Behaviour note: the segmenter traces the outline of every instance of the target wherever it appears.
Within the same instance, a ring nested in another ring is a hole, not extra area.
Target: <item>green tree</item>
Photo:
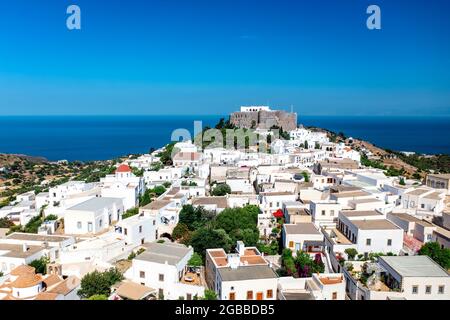
[[[204,292],[204,296],[203,300],[217,300],[218,297],[217,296],[216,292],[214,290],[206,289]]]
[[[101,294],[95,294],[88,298],[88,300],[108,300],[108,296]]]
[[[132,209],[128,209],[122,216],[122,219],[126,219],[130,217],[138,214],[139,212],[139,208],[130,208]]]
[[[15,225],[14,224],[11,220],[5,217],[6,218],[1,218],[0,221],[0,228],[10,228]]]
[[[287,273],[288,275],[292,275],[296,272],[296,268],[294,259],[292,255],[292,251],[290,249],[286,248],[284,249],[283,249],[281,257],[282,261],[282,266]]]
[[[179,214],[179,223],[186,225],[190,230],[195,230],[203,226],[214,218],[215,213],[207,210],[200,206],[194,208],[192,205],[184,205],[181,210]]]
[[[354,248],[346,248],[344,252],[346,253],[349,259],[350,260],[354,260],[354,259],[358,254],[357,250]]]
[[[174,228],[172,232],[172,239],[176,240],[180,240],[183,244],[186,239],[190,239],[190,233],[191,233],[187,225],[183,223],[178,223]]]
[[[47,264],[51,261],[46,257],[42,257],[38,259],[32,261],[29,265],[35,268],[35,272],[38,273],[42,274],[46,274],[46,268]]]
[[[36,216],[30,219],[30,220],[25,226],[23,231],[26,233],[36,233],[38,232],[38,228],[41,226],[42,222],[43,222],[41,217],[40,216]]]
[[[50,221],[59,220],[58,216],[54,215],[55,214],[51,214],[47,216],[44,218],[44,221]]]
[[[231,193],[231,189],[229,185],[225,183],[220,183],[212,190],[211,194],[214,196],[224,196]]]
[[[231,239],[228,235],[224,230],[216,230],[209,228],[204,227],[194,232],[191,239],[190,243],[196,252],[200,254],[203,257],[205,257],[206,249],[215,248],[224,248],[225,251],[230,251],[232,243]]]
[[[199,267],[203,265],[203,261],[201,255],[197,254],[199,253],[194,252],[192,256],[188,262],[188,266],[197,267]]]
[[[429,242],[425,244],[424,244],[417,254],[422,255],[427,255],[442,267],[447,270],[450,269],[450,249],[446,248],[441,248],[438,242]]]
[[[303,170],[302,174],[304,178],[305,183],[306,182],[309,182],[310,180],[308,172],[304,171]]]
[[[94,295],[102,295],[109,296],[111,293],[111,286],[120,281],[124,279],[122,273],[115,268],[111,268],[104,272],[100,272],[96,270],[92,272],[87,274],[82,278],[81,283],[81,287],[78,291],[78,295],[82,298],[88,298]]]

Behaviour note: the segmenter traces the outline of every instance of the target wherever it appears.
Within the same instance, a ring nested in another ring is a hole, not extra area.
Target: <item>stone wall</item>
[[[266,111],[262,110],[258,112],[235,112],[231,114],[230,118],[230,122],[237,127],[242,128],[251,128],[252,124],[256,124],[257,127],[263,129],[269,129],[274,126],[282,127],[284,131],[296,130],[297,126],[297,113],[289,113],[285,111],[281,110],[275,111]]]

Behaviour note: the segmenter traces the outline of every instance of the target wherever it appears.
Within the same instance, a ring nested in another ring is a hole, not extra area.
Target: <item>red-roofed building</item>
[[[131,168],[127,165],[125,164],[121,164],[116,170],[115,172],[117,173],[121,173],[132,172]]]

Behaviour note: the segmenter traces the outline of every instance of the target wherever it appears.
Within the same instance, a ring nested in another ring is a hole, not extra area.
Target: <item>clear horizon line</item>
[[[194,113],[192,114],[12,114],[0,115],[0,117],[124,117],[143,116],[147,117],[154,116],[218,116],[225,117],[231,114],[208,114]],[[396,115],[358,114],[316,114],[302,114],[297,112],[298,117],[300,118],[304,116],[311,117],[379,117],[390,117],[407,118],[430,117],[450,117],[450,114],[440,114],[426,115],[422,114],[406,115]]]

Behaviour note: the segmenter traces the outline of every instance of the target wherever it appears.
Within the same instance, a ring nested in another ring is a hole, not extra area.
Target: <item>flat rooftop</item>
[[[260,195],[267,196],[284,196],[295,195],[295,193],[291,192],[264,192],[260,193]]]
[[[71,238],[71,237],[67,236],[51,235],[44,235],[25,233],[21,233],[15,232],[5,237],[8,239],[18,240],[31,241],[53,242],[62,242]]]
[[[1,245],[0,243],[0,257],[21,258],[26,258],[35,254],[39,252],[45,248],[42,246],[38,246],[28,245],[26,251],[23,250],[23,245],[21,244],[6,244],[2,243]]]
[[[305,292],[285,292],[283,291],[282,293],[285,298],[285,300],[314,300],[314,299],[313,295],[309,292],[303,291]]]
[[[421,195],[429,192],[431,190],[423,188],[422,188],[418,188],[410,191],[405,192],[405,194],[412,195],[420,196]]]
[[[98,211],[104,209],[104,208],[112,205],[115,203],[121,203],[122,199],[118,198],[102,197],[95,197],[93,198],[76,205],[69,208],[67,209],[69,210],[84,211]]]
[[[336,193],[332,193],[329,195],[338,198],[352,198],[356,197],[369,196],[370,194],[370,193],[363,191],[355,191],[353,192],[346,192],[340,193],[342,192]]]
[[[374,216],[382,216],[384,215],[374,210],[369,210],[365,211],[365,210],[360,211],[348,210],[344,210],[340,213],[344,216],[349,218],[354,217]]]
[[[228,208],[227,199],[225,196],[213,196],[211,197],[198,197],[193,199],[192,202],[193,205],[201,206],[208,205],[215,205],[219,208]]]
[[[275,273],[268,265],[261,266],[241,266],[236,269],[233,269],[229,267],[217,269],[222,281],[241,281],[247,280],[270,279],[275,279],[279,277]]]
[[[257,265],[267,265],[267,261],[259,254],[255,248],[249,247],[244,249],[244,254],[239,256],[240,263],[242,266]],[[211,258],[217,267],[225,267],[229,264],[228,260],[228,256],[223,249],[209,249],[208,252]]]
[[[153,210],[158,210],[163,208],[171,203],[171,201],[169,200],[156,200],[152,202],[143,207],[142,208],[142,209]]]
[[[396,217],[402,220],[410,222],[419,222],[422,220],[418,219],[418,218],[406,213],[390,213],[391,216]]]
[[[448,273],[430,258],[427,256],[380,256],[379,260],[389,266],[393,269],[403,277],[449,277]]]
[[[439,200],[443,198],[444,198],[444,197],[443,193],[439,192],[434,192],[425,196],[424,197],[424,198],[429,199],[435,200]]]
[[[354,224],[358,229],[365,230],[393,230],[400,229],[400,228],[388,220],[386,219],[378,219],[376,220],[350,220],[352,224]]]
[[[359,199],[351,200],[351,202],[356,204],[373,203],[380,203],[378,202],[384,203],[384,202],[378,199],[374,198],[371,198],[367,199]]]
[[[284,224],[284,229],[285,227],[286,234],[310,234],[321,235],[321,232],[317,229],[313,223],[300,223],[296,224]]]
[[[175,265],[179,263],[192,249],[185,246],[181,244],[171,243],[155,243],[157,242],[143,245],[147,250],[141,254],[134,259],[145,261],[162,264],[166,262],[171,265]]]

